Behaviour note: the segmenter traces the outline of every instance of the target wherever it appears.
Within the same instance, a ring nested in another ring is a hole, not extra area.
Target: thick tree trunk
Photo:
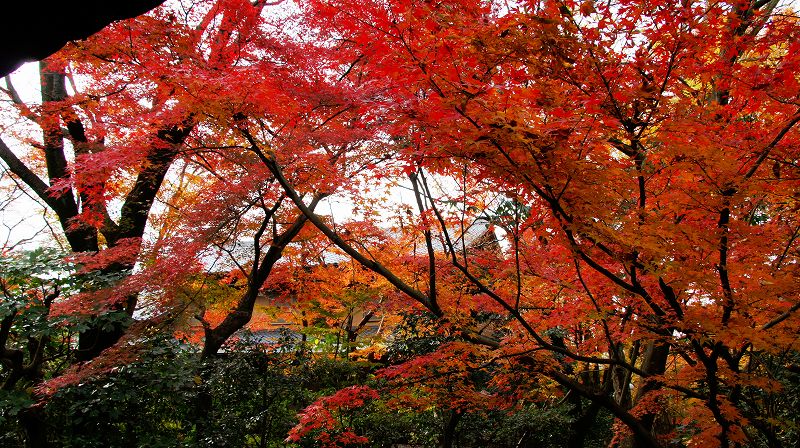
[[[124,327],[120,324],[116,324],[110,329],[105,329],[100,326],[95,325],[80,333],[79,338],[78,348],[75,354],[77,361],[83,362],[91,360],[98,356],[101,352],[114,345],[121,338],[124,333]]]
[[[601,406],[595,402],[591,402],[584,410],[583,408],[578,416],[571,425],[571,429],[567,444],[567,448],[584,448],[586,437],[593,426]]]
[[[19,421],[23,429],[25,436],[25,444],[26,448],[46,448],[50,447],[47,436],[48,432],[41,411],[38,407],[31,407],[22,411],[19,416]]]
[[[205,360],[215,356],[228,339],[237,331],[244,327],[251,319],[258,290],[247,294],[241,301],[244,305],[229,313],[221,324],[213,328],[207,327],[205,330],[205,338],[201,358]]]
[[[202,365],[198,377],[200,380],[197,386],[197,395],[195,399],[194,415],[195,435],[194,445],[198,446],[210,446],[210,430],[214,423],[213,408],[213,395],[209,387],[210,368]]]
[[[447,412],[444,424],[441,440],[441,448],[452,448],[454,445],[457,426],[463,414],[456,410],[451,410]]]
[[[642,369],[649,374],[654,375],[662,375],[666,370],[669,352],[669,345],[658,342],[651,342],[647,345],[642,364]],[[646,428],[655,436],[659,432],[666,432],[664,431],[657,431],[656,422],[659,412],[655,411],[650,411],[643,414],[640,418],[641,424]],[[657,389],[658,385],[645,379],[640,386],[633,401],[634,405],[642,399],[647,394]],[[632,448],[641,448],[650,447],[649,442],[634,436]]]
[[[614,399],[620,406],[626,409],[630,409],[632,405],[631,384],[631,379],[632,375],[631,371],[621,366],[616,366],[612,368],[611,382],[613,387]],[[635,341],[632,345],[627,356],[628,362],[634,366],[639,355],[640,345],[640,341]],[[618,355],[625,360],[624,351],[620,346]]]

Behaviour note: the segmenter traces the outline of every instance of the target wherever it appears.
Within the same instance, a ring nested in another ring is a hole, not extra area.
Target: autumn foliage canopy
[[[785,386],[776,372],[798,368],[800,310],[800,24],[792,11],[768,0],[719,2],[591,1],[304,1],[269,4],[239,0],[170,2],[144,16],[114,24],[85,41],[75,42],[42,64],[45,74],[70,86],[37,106],[13,101],[20,118],[36,123],[45,143],[27,137],[17,153],[0,146],[3,163],[55,212],[84,270],[117,274],[110,287],[90,289],[53,305],[62,314],[120,310],[192,333],[204,356],[212,356],[259,312],[255,302],[266,296],[287,318],[355,328],[363,316],[382,316],[390,328],[404,312],[429,315],[442,342],[429,352],[399,357],[377,373],[381,387],[354,386],[307,408],[289,439],[315,432],[318,443],[339,446],[368,443],[349,429],[319,433],[338,415],[381,397],[389,407],[410,409],[436,405],[458,412],[489,407],[511,411],[521,403],[557,398],[583,407],[576,419],[602,411],[613,415],[616,446],[776,446],[791,425],[775,410]],[[73,149],[55,172],[51,155],[65,143]],[[103,336],[111,347],[125,330]]]

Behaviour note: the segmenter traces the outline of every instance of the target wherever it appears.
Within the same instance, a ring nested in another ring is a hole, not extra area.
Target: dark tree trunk
[[[46,448],[50,447],[47,436],[48,432],[41,411],[38,407],[31,407],[22,411],[19,416],[19,421],[23,429],[25,436],[25,444],[26,448]]]
[[[447,416],[445,419],[441,441],[441,448],[451,448],[454,446],[457,426],[463,414],[456,410],[451,410],[447,412]]]
[[[567,442],[567,448],[583,448],[585,445],[586,437],[593,426],[597,416],[601,408],[600,404],[592,401],[579,415],[574,421],[571,426],[572,427],[569,438]]]
[[[91,360],[98,356],[101,352],[114,345],[121,338],[124,333],[124,328],[122,324],[114,324],[111,329],[105,329],[99,325],[94,325],[79,334],[79,339],[78,348],[75,354],[77,361],[83,362]]]
[[[272,209],[267,211],[260,229],[256,234],[254,242],[253,266],[248,278],[247,289],[238,302],[235,308],[229,312],[221,323],[213,328],[203,321],[205,341],[201,357],[205,359],[215,355],[230,337],[245,326],[251,319],[257,298],[275,264],[282,256],[283,250],[297,235],[305,225],[307,218],[302,214],[297,215],[291,226],[278,235],[274,235],[268,250],[261,256],[261,237],[281,203],[279,200]],[[315,198],[310,206],[313,210],[321,198]]]
[[[210,389],[210,376],[213,369],[213,360],[208,359],[204,359],[197,376],[200,380],[197,385],[197,394],[195,398],[194,411],[195,439],[194,446],[212,446],[210,439],[210,430],[214,423],[213,406],[213,395]]]
[[[663,343],[653,342],[648,345],[643,361],[642,367],[648,374],[655,375],[662,375],[666,370],[669,352],[669,346]],[[641,424],[646,428],[655,436],[658,432],[656,426],[656,419],[659,413],[651,411],[641,416],[640,419]],[[657,389],[658,385],[650,381],[644,380],[635,397],[634,404],[640,400],[644,395]],[[646,448],[651,446],[649,442],[634,436],[632,448]]]

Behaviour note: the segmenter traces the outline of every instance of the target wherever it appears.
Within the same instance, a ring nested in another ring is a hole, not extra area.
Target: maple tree
[[[234,0],[201,2],[190,6],[176,3],[147,15],[114,25],[85,41],[73,44],[42,64],[43,105],[25,105],[8,77],[5,92],[22,116],[43,129],[44,143],[26,141],[44,152],[49,186],[37,176],[36,153],[25,161],[3,143],[1,155],[8,168],[55,213],[82,270],[102,273],[109,282],[57,304],[59,313],[106,315],[108,311],[123,311],[130,317],[136,312],[157,316],[155,324],[199,308],[196,318],[202,323],[203,358],[215,355],[226,341],[251,320],[258,295],[287,245],[300,233],[307,218],[292,209],[258,158],[231,143],[231,129],[237,129],[244,112],[270,121],[262,130],[287,158],[302,156],[312,161],[300,166],[296,182],[319,182],[319,173],[306,168],[340,158],[358,143],[359,118],[337,100],[344,94],[320,73],[324,66],[292,71],[315,47],[276,39],[285,21],[268,21],[261,12],[266,5]],[[209,266],[201,265],[209,247],[228,253],[233,277],[245,278],[245,287],[229,290],[230,296],[212,304],[206,280],[195,281]],[[76,357],[80,361],[90,360],[119,340],[126,327],[117,322],[110,331],[103,321],[82,333]],[[228,251],[245,237],[252,241],[250,254]],[[80,380],[79,374],[53,382],[61,386]],[[158,236],[155,240],[145,236],[148,220]],[[158,199],[169,207],[165,212],[151,210]],[[328,193],[315,194],[311,204],[321,201]],[[90,374],[93,370],[79,365],[76,371]],[[118,351],[109,350],[106,357],[119,357]],[[186,295],[193,282],[201,287]],[[74,160],[68,160],[68,149],[74,150]],[[107,360],[94,363],[108,369]]]
[[[8,77],[4,91],[22,118],[41,129],[42,139],[20,137],[35,150],[22,158],[4,142],[0,146],[0,156],[8,168],[56,217],[82,271],[98,273],[102,281],[54,304],[53,315],[95,315],[94,322],[81,332],[75,354],[76,361],[96,360],[90,365],[76,365],[72,371],[37,388],[41,395],[112,368],[117,363],[135,361],[135,354],[125,354],[124,346],[136,336],[110,349],[122,337],[135,311],[158,316],[152,323],[161,327],[182,305],[175,300],[176,287],[184,284],[204,268],[197,260],[199,252],[210,244],[224,243],[225,238],[238,238],[246,220],[241,214],[264,213],[256,227],[253,260],[248,266],[249,284],[236,307],[212,325],[200,316],[205,326],[204,356],[215,355],[223,343],[249,320],[256,295],[285,246],[301,230],[306,217],[281,210],[281,196],[257,191],[270,181],[256,182],[257,173],[242,154],[218,156],[226,136],[206,118],[228,112],[237,99],[210,89],[212,79],[223,89],[232,72],[240,67],[244,80],[257,70],[244,59],[244,50],[263,56],[275,47],[260,16],[263,7],[242,1],[220,1],[189,8],[166,9],[112,26],[88,40],[73,45],[41,64],[42,104],[25,104]],[[145,238],[148,220],[161,226],[158,240]],[[172,202],[173,211],[153,213],[155,200]],[[173,167],[183,170],[177,179],[167,175]],[[196,76],[205,71],[207,83],[199,85]],[[38,417],[40,427],[28,430],[28,434],[45,433]],[[46,169],[48,182],[42,181],[37,171]],[[175,225],[176,213],[186,221]],[[207,187],[205,199],[196,191]],[[246,178],[248,190],[237,184]],[[202,212],[217,212],[211,220]],[[256,82],[271,74],[264,70]],[[298,110],[285,111],[291,119]],[[201,217],[201,222],[189,221],[192,216]],[[208,226],[204,234],[195,225]],[[152,331],[137,324],[137,331]],[[109,318],[123,313],[127,319]],[[267,229],[273,238],[261,237]],[[187,175],[195,182],[187,187]],[[105,349],[105,359],[96,359]],[[191,235],[180,233],[190,227]]]
[[[684,3],[679,6],[631,2],[523,2],[512,5],[453,1],[384,3],[306,2],[305,14],[331,41],[349,77],[381,83],[386,93],[373,106],[389,117],[386,131],[419,192],[420,226],[427,238],[440,234],[447,257],[431,252],[428,281],[412,283],[366,254],[308,211],[309,218],[338,246],[446,321],[469,340],[495,347],[497,356],[506,358],[613,413],[638,446],[659,446],[671,439],[701,446],[745,444],[763,436],[774,442],[784,430],[752,394],[757,389],[779,395],[781,387],[764,370],[769,358],[796,352],[797,236],[796,180],[798,101],[795,48],[798,24],[791,14],[776,14],[776,2]],[[498,191],[521,209],[510,223],[504,215],[510,247],[507,257],[470,257],[446,231],[484,207],[481,197]],[[482,331],[449,303],[439,278],[452,269],[474,289],[473,310],[485,310],[511,320],[498,335]],[[464,180],[452,194],[435,196],[423,181],[427,172]],[[299,208],[304,205],[274,159],[265,161]],[[674,423],[658,425],[658,418],[670,418]]]
[[[156,275],[166,283],[199,268],[190,259],[214,237],[199,235],[181,265],[173,258],[167,264],[185,269],[170,273],[158,261],[158,251],[180,237],[176,216],[203,216],[201,212],[190,209],[201,200],[196,189],[207,188],[208,197],[239,201],[244,210],[260,207],[265,214],[261,232],[276,219],[281,199],[274,195],[245,198],[253,192],[234,185],[236,176],[256,174],[241,155],[215,156],[224,145],[225,132],[211,126],[206,118],[228,112],[238,99],[232,95],[221,97],[218,90],[223,88],[236,70],[244,79],[260,69],[252,65],[245,52],[262,56],[275,47],[275,40],[266,34],[260,13],[264,6],[241,1],[221,1],[188,8],[159,9],[151,15],[115,24],[96,36],[68,47],[42,64],[42,105],[25,105],[8,77],[5,92],[24,117],[43,130],[42,144],[30,139],[33,148],[41,149],[48,174],[49,185],[37,175],[40,163],[36,158],[22,159],[3,142],[1,156],[10,170],[57,216],[72,252],[88,254],[77,258],[86,269],[98,270],[117,277],[112,294],[101,297],[102,303],[92,305],[88,296],[71,308],[63,303],[64,312],[85,312],[93,307],[122,309],[132,316],[143,285],[157,286]],[[87,333],[80,341],[79,359],[89,360],[119,339],[121,327],[110,334]],[[284,245],[299,231],[305,218],[300,215],[296,224],[281,235],[284,243],[278,243],[278,234],[270,241],[275,250],[265,252],[270,265],[280,256],[279,246]],[[152,214],[152,209],[161,188],[162,201],[184,202],[180,213]],[[159,241],[150,243],[142,255],[142,241],[149,217],[161,226]],[[231,202],[228,215],[216,209],[217,231],[223,232],[227,223],[238,222]],[[152,259],[154,273],[130,276],[135,263]],[[183,176],[174,181],[165,179],[172,166],[181,169]],[[204,179],[221,173],[228,177],[215,184]],[[252,82],[264,82],[270,72],[262,70],[263,75]],[[204,85],[196,84],[201,73],[206,73]],[[68,159],[68,148],[74,151],[74,160]],[[186,175],[192,178],[195,185],[186,182]],[[256,292],[264,279],[252,288]],[[258,276],[267,277],[268,268]],[[257,251],[266,243],[258,242]],[[204,215],[203,224],[211,221]]]
[[[429,312],[442,339],[430,352],[412,354],[379,374],[384,386],[375,390],[403,398],[386,406],[447,409],[454,430],[462,416],[484,407],[508,409],[560,396],[571,405],[570,446],[583,446],[581,429],[606,411],[616,419],[614,444],[638,446],[779,446],[792,437],[797,418],[776,409],[797,351],[798,271],[798,123],[800,116],[797,19],[772,0],[669,4],[626,0],[611,2],[331,1],[301,0],[296,15],[240,0],[221,0],[186,9],[178,3],[116,26],[63,52],[45,66],[43,105],[34,108],[21,104],[10,83],[5,90],[24,116],[41,126],[49,186],[3,144],[2,160],[58,217],[74,252],[98,252],[77,259],[91,270],[123,273],[102,303],[132,313],[141,297],[153,314],[199,308],[204,358],[212,355],[253,317],[255,302],[275,273],[299,284],[298,308],[340,321],[362,306],[370,313]],[[305,414],[323,413],[326,423],[303,417],[293,434],[331,445],[365,442],[328,407],[335,405],[348,412],[375,391],[359,387],[319,400]],[[229,290],[210,298],[212,277],[198,261],[209,247],[230,256]],[[358,208],[350,222],[321,214],[319,204],[334,194],[349,198]],[[379,197],[385,185],[405,185],[412,199],[396,208]],[[362,267],[327,266],[322,255],[330,243]],[[467,236],[478,221],[491,224],[481,238],[469,242]],[[66,163],[63,125],[76,151],[75,161]],[[170,207],[161,214],[150,211],[159,191]],[[106,209],[116,198],[123,204],[115,221]],[[146,240],[147,217],[159,228],[153,241]],[[65,79],[83,78],[68,96]],[[246,255],[235,248],[247,239]]]

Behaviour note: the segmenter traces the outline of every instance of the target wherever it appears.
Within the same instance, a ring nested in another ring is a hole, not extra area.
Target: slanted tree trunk
[[[207,322],[203,322],[205,340],[201,357],[205,359],[216,355],[224,343],[235,333],[244,327],[251,320],[257,298],[261,289],[269,276],[276,262],[282,257],[283,251],[286,247],[301,231],[307,220],[304,214],[298,214],[292,224],[281,233],[274,232],[268,249],[262,257],[261,250],[263,233],[272,221],[274,214],[281,205],[282,199],[277,201],[273,208],[265,210],[265,214],[261,227],[254,238],[253,266],[250,271],[248,278],[247,289],[233,310],[229,312],[220,324],[212,328]],[[314,208],[323,197],[316,197],[310,206]]]

